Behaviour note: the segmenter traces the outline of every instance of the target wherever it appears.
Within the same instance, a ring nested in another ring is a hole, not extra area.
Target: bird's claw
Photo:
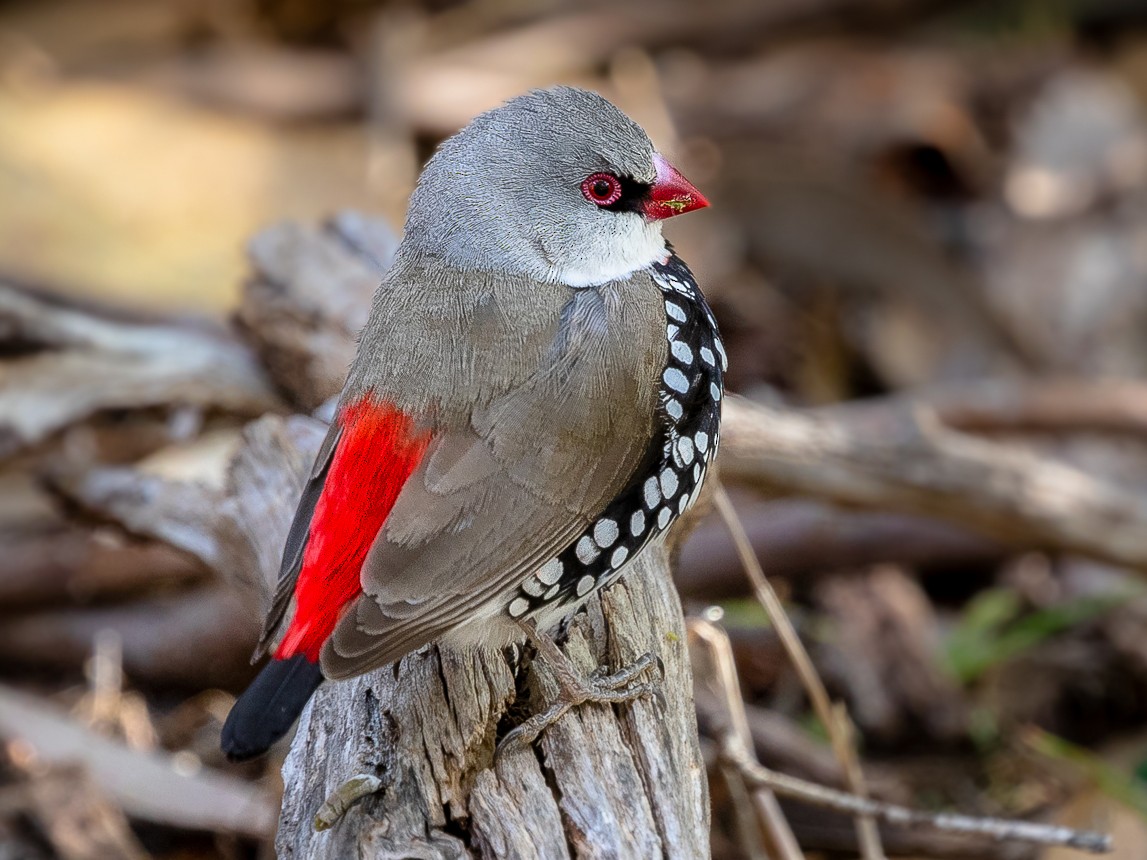
[[[552,653],[547,653],[548,662],[559,687],[558,695],[543,711],[531,717],[509,732],[498,745],[495,752],[496,757],[514,746],[528,746],[535,742],[540,735],[574,707],[587,703],[612,704],[630,702],[651,695],[664,705],[664,699],[658,684],[649,682],[637,683],[638,679],[656,665],[659,677],[664,675],[664,668],[660,659],[653,653],[645,653],[632,663],[611,674],[606,674],[604,668],[597,669],[587,678],[580,675],[564,655],[557,660]]]

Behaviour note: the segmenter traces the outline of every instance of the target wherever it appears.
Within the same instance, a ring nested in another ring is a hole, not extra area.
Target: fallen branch
[[[0,284],[0,336],[22,347],[19,353],[0,362],[0,457],[6,457],[102,410],[162,406],[191,406],[220,409],[241,415],[258,415],[281,406],[266,374],[249,349],[227,333],[173,323],[116,320]]]
[[[14,689],[0,686],[0,737],[30,745],[32,755],[48,764],[81,763],[96,783],[132,817],[185,829],[215,831],[265,839],[274,830],[278,807],[271,793],[239,779],[205,771],[182,773],[170,756],[133,750],[81,726],[56,709]]]
[[[990,564],[1000,561],[1008,551],[1004,545],[956,525],[921,516],[880,511],[848,510],[811,499],[794,498],[761,500],[748,493],[731,493],[734,504],[755,552],[774,578],[798,579],[804,587],[819,574],[891,563],[918,569],[921,573]],[[749,591],[740,559],[724,525],[716,518],[703,520],[684,543],[673,575],[683,597],[712,601],[743,595]]]
[[[162,594],[123,604],[55,608],[29,612],[5,618],[0,627],[0,663],[56,672],[76,670],[84,665],[101,630],[117,630],[123,640],[124,669],[133,682],[196,689],[211,686],[235,688],[247,682],[253,673],[248,661],[260,628],[250,609],[232,590],[215,583],[176,594]]]
[[[1074,553],[1123,566],[1147,570],[1147,499],[1065,464],[1048,460],[1017,446],[998,444],[957,432],[914,414],[899,423],[854,421],[832,411],[810,412],[759,405],[731,395],[724,405],[720,467],[726,480],[751,484],[769,492],[805,495],[840,504],[934,516],[1013,544]]]
[[[146,860],[150,857],[135,837],[122,810],[90,778],[82,768],[71,765],[63,765],[32,774],[27,783],[27,811],[60,860],[105,860],[113,857],[119,860]]]
[[[1017,381],[988,380],[958,385],[948,385],[920,392],[916,399],[931,407],[943,423],[955,429],[979,432],[1031,432],[1116,433],[1142,437],[1147,431],[1147,386],[1141,380],[1123,379],[1049,379]]]

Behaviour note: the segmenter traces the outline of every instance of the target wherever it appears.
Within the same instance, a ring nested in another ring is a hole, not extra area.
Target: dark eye
[[[618,177],[608,173],[599,172],[590,175],[581,183],[581,190],[586,199],[601,207],[606,207],[616,202],[622,195],[621,183]]]

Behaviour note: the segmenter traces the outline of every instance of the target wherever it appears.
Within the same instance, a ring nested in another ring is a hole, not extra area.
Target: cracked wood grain
[[[708,798],[704,766],[697,741],[690,672],[679,605],[669,579],[666,552],[658,547],[637,562],[629,577],[590,603],[585,612],[573,619],[564,651],[587,672],[604,660],[612,667],[652,649],[664,663],[663,696],[618,707],[591,705],[576,708],[542,736],[535,749],[512,749],[492,760],[499,724],[517,704],[514,660],[503,653],[461,653],[442,647],[427,648],[368,676],[323,687],[303,716],[284,767],[285,799],[276,845],[279,857],[448,858],[687,858],[708,856]],[[380,776],[385,786],[379,794],[360,801],[328,832],[315,832],[310,823],[325,797],[352,775],[362,772]],[[547,696],[557,689],[545,669],[529,668],[527,688]]]

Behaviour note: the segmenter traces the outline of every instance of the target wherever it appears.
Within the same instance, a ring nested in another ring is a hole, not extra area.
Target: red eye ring
[[[598,172],[590,175],[581,183],[581,189],[584,197],[591,202],[600,207],[606,207],[616,202],[622,195],[622,187],[619,178],[610,173]]]

